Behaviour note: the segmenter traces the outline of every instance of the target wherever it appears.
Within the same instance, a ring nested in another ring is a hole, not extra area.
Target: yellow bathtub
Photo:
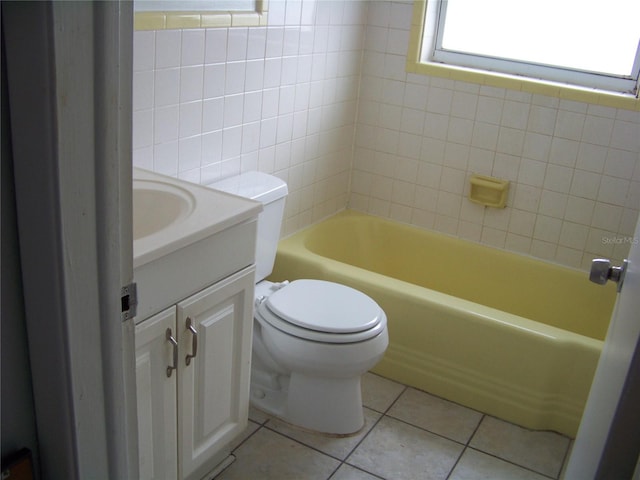
[[[352,211],[346,211],[280,241],[272,281],[314,278],[343,283],[367,293],[382,306],[388,317],[390,345],[383,359],[373,370],[381,375],[529,428],[553,430],[571,436],[576,434],[615,301],[615,286],[601,287],[590,283],[586,273]]]

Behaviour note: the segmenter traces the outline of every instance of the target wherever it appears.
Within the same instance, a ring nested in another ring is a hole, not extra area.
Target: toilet
[[[211,184],[212,188],[262,202],[264,210],[257,219],[256,276],[250,399],[254,406],[291,424],[313,431],[331,434],[346,435],[358,432],[364,425],[360,377],[381,359],[388,345],[387,319],[385,313],[375,301],[363,293],[347,286],[322,280],[304,279],[275,283],[265,280],[272,271],[281,228],[287,189],[286,183],[276,177],[260,172],[249,172]]]

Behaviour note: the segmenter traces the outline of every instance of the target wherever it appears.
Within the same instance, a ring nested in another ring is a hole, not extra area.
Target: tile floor
[[[363,379],[363,396],[366,424],[362,432],[353,437],[337,438],[306,432],[252,409],[249,425],[243,436],[234,445],[235,461],[214,480],[288,480],[362,480],[385,479],[392,480],[411,479],[473,480],[477,479],[506,480],[528,480],[559,479],[572,441],[557,433],[528,430],[375,375],[368,372]]]

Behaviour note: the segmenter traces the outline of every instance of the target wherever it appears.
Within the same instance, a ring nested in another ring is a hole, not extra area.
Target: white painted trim
[[[109,466],[112,478],[137,478],[139,474],[136,390],[134,320],[120,321],[120,297],[121,287],[133,281],[132,198],[132,117],[133,7],[131,2],[95,2],[94,7],[95,97],[96,165],[96,213],[98,269],[100,282],[100,299],[106,417],[110,427],[107,431]]]
[[[79,478],[73,395],[71,391],[73,378],[70,368],[66,315],[67,307],[65,300],[63,238],[61,234],[57,165],[59,160],[57,151],[54,89],[53,28],[50,3],[32,2],[25,4],[2,2],[3,39],[7,60],[6,68],[11,119],[11,146],[13,151],[16,204],[26,319],[40,458],[40,470],[50,476],[74,480]]]
[[[130,209],[131,162],[130,143],[132,11],[129,5],[112,2],[7,2],[2,5],[4,43],[6,47],[17,206],[28,334],[42,471],[46,478],[135,478],[137,474],[137,441],[135,433],[135,388],[129,389],[134,373],[127,356],[133,356],[133,325],[121,324],[119,291],[121,278],[132,276]]]
[[[625,432],[624,438],[610,438],[610,433],[615,422],[627,423],[624,417],[615,417],[626,382],[637,385],[640,380],[636,377],[628,377],[629,371],[637,371],[638,357],[633,355],[640,341],[640,325],[637,314],[640,301],[640,246],[632,244],[628,259],[629,263],[622,288],[617,300],[579,429],[564,476],[565,480],[600,479],[599,470],[603,456],[607,453],[608,441],[622,443],[638,438],[639,431]],[[624,453],[617,463],[637,462],[636,458],[624,458]],[[640,221],[636,227],[634,239],[640,238]],[[619,475],[605,478],[624,478]],[[631,403],[637,405],[637,400]]]

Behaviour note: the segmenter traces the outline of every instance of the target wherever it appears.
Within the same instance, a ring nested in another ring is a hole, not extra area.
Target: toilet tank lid
[[[271,202],[285,197],[288,193],[287,184],[279,178],[262,172],[252,171],[215,182],[209,185],[212,188],[267,204]]]

